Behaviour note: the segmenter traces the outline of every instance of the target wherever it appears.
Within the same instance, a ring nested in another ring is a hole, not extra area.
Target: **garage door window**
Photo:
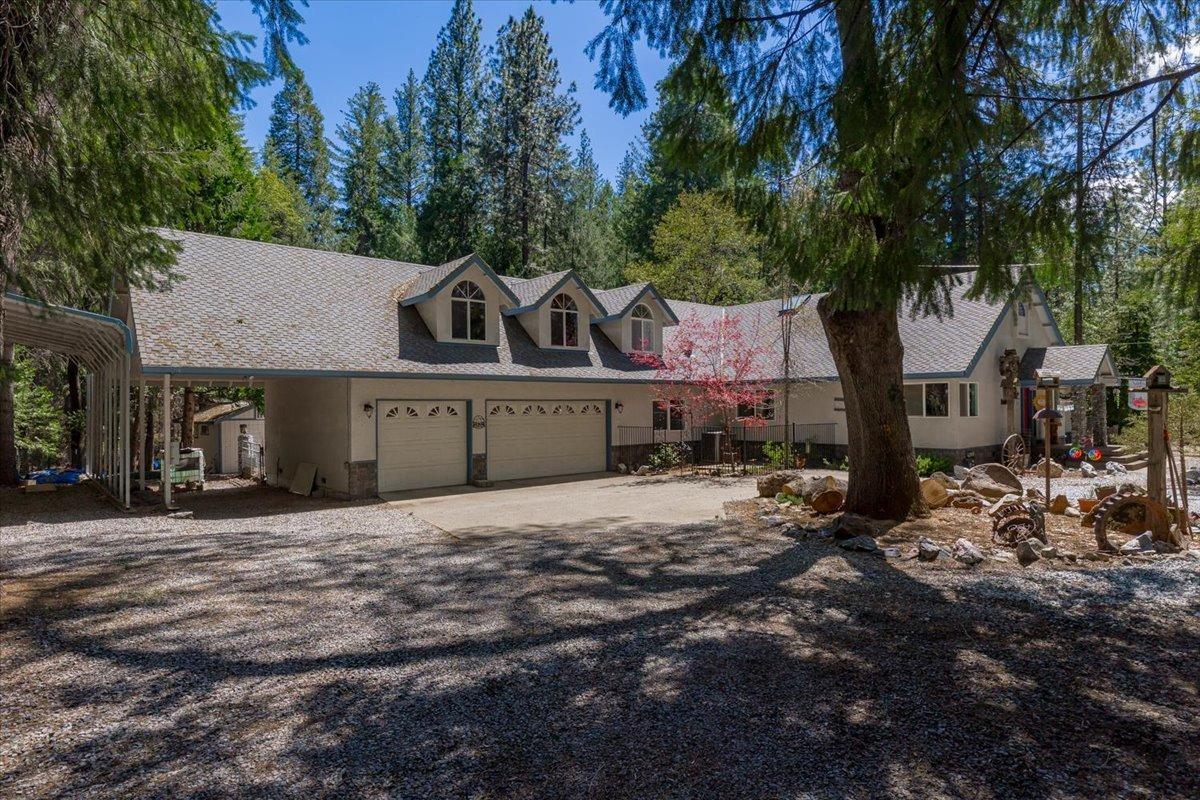
[[[551,345],[556,346],[566,346],[573,347],[578,345],[578,311],[575,302],[569,295],[559,294],[553,298],[551,305]]]
[[[484,294],[478,285],[471,281],[462,281],[453,288],[451,300],[451,338],[472,341],[486,341],[486,300]]]

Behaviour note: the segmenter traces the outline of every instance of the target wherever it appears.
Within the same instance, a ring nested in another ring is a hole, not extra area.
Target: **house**
[[[630,357],[636,351],[659,351],[683,318],[727,316],[779,348],[781,310],[793,311],[789,419],[818,431],[809,441],[834,453],[846,447],[843,395],[817,313],[815,295],[722,308],[670,300],[648,283],[594,291],[569,270],[525,280],[498,275],[476,255],[430,266],[198,234],[168,231],[179,242],[178,281],[164,291],[132,290],[113,308],[133,332],[137,376],[148,381],[249,383],[265,387],[265,471],[268,482],[287,483],[301,461],[317,465],[317,488],[331,496],[362,497],[398,490],[601,471],[631,457],[638,444],[626,440],[629,430],[684,437],[682,417],[655,401],[655,372]],[[1037,286],[1001,304],[968,298],[970,272],[953,292],[954,315],[947,318],[900,316],[907,401],[915,447],[961,460],[993,458],[1014,422],[1003,401],[1001,361],[1034,352],[1051,365],[1076,365]],[[1106,381],[1113,372],[1106,348],[1078,353],[1097,369],[1085,377]],[[1035,402],[1034,382],[1022,372],[1022,394],[1030,400],[1018,417],[1027,431]],[[767,402],[755,414],[782,421],[782,402]]]
[[[205,453],[206,471],[224,474],[232,474],[239,472],[238,437],[243,431],[253,436],[256,443],[263,444],[265,435],[265,422],[262,414],[248,401],[219,404],[195,413],[193,417],[193,444]]]

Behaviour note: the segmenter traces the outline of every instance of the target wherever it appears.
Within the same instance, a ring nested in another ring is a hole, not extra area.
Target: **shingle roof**
[[[660,296],[650,283],[643,282],[622,286],[607,290],[598,290],[594,294],[606,310],[608,318],[621,316],[631,310],[631,306],[648,290],[652,293],[653,297],[662,303],[669,314],[677,314],[672,307],[676,301],[668,301]]]
[[[415,309],[396,305],[402,287],[411,298],[413,279],[435,286],[440,279],[422,278],[431,268],[420,265],[207,235],[164,231],[182,243],[176,271],[183,277],[167,292],[131,291],[131,305],[141,365],[153,371],[266,375],[279,372],[470,377],[503,377],[566,380],[646,381],[654,375],[622,354],[596,326],[591,327],[587,352],[538,348],[515,318],[503,316],[499,346],[447,345],[435,342]],[[899,327],[905,347],[904,373],[913,377],[966,373],[1001,317],[1002,305],[966,299],[969,281],[953,291],[954,316],[945,320],[902,314]],[[833,379],[837,375],[816,309],[817,294],[796,299],[792,344],[792,374],[798,378]],[[727,314],[780,351],[779,299],[726,308],[669,300],[668,307],[680,319],[691,314],[710,320]],[[645,288],[644,283],[595,293],[609,313],[624,307]],[[518,296],[529,297],[552,275],[523,282],[504,278]],[[663,336],[668,342],[678,329],[666,327]],[[446,265],[435,268],[444,279]]]
[[[523,307],[535,304],[539,300],[570,272],[569,270],[557,272],[526,279],[503,277],[504,281],[518,298],[519,305]]]
[[[1105,344],[1097,345],[1065,345],[1027,349],[1023,355],[1020,364],[1019,376],[1022,381],[1036,381],[1038,370],[1058,373],[1061,382],[1065,384],[1091,383],[1097,380],[1103,363],[1109,352],[1109,346]]]

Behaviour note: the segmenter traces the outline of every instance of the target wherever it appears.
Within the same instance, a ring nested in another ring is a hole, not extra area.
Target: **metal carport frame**
[[[131,502],[131,473],[130,376],[134,350],[133,337],[127,326],[119,319],[69,307],[52,305],[14,293],[6,293],[3,298],[5,342],[50,350],[74,358],[86,372],[86,418],[84,434],[84,470],[128,510]]]

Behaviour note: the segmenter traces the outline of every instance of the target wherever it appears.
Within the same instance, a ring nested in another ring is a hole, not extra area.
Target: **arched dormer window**
[[[486,341],[486,301],[484,293],[476,283],[465,279],[454,286],[451,296],[451,338],[472,341]]]
[[[652,351],[654,347],[653,317],[648,307],[640,303],[633,310],[631,314],[631,349],[635,351]]]
[[[558,294],[552,299],[550,310],[551,346],[578,346],[579,338],[579,315],[575,301],[568,294]]]

